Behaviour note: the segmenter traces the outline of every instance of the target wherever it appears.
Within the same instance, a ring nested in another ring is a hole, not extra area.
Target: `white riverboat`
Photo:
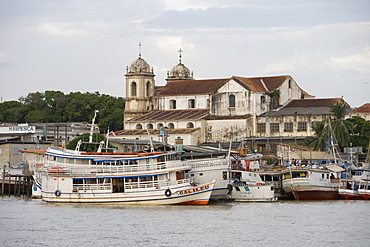
[[[336,165],[328,165],[324,167],[289,167],[283,170],[283,187],[284,191],[288,194],[292,194],[296,200],[319,200],[342,199],[338,192],[340,185],[340,172],[345,170]]]
[[[262,201],[267,202],[276,200],[274,194],[273,185],[263,182],[259,174],[248,170],[240,164],[234,165],[231,163],[236,161],[227,157],[222,158],[217,158],[193,160],[189,160],[184,163],[191,164],[192,169],[189,174],[196,184],[200,184],[210,180],[216,180],[215,186],[212,193],[211,198],[212,200],[229,199],[237,201]]]
[[[269,183],[265,183],[261,178],[259,174],[255,172],[240,170],[233,170],[232,173],[233,182],[232,183],[232,189],[230,194],[232,199],[236,201],[253,202],[270,202],[278,200],[275,195],[274,189],[273,185]]]
[[[210,180],[205,183],[195,186],[186,175],[192,167],[181,162],[178,153],[174,152],[165,153],[159,152],[137,153],[106,153],[98,152],[90,153],[51,147],[47,151],[44,165],[41,171],[41,181],[37,181],[42,189],[41,194],[43,200],[47,202],[66,203],[106,203],[159,205],[180,204],[208,204],[215,182]]]
[[[362,200],[367,198],[359,193],[360,188],[361,189],[363,195],[363,190],[367,187],[366,185],[369,180],[370,182],[370,170],[367,168],[359,168],[361,167],[349,170],[348,170],[346,174],[345,172],[346,178],[341,180],[341,186],[339,189],[339,194],[345,198],[347,200]]]

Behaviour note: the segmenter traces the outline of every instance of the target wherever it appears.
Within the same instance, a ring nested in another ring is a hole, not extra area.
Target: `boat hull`
[[[84,203],[107,204],[116,204],[139,205],[191,205],[204,205],[208,204],[214,186],[214,182],[205,184],[194,187],[190,185],[185,188],[179,189],[172,193],[167,194],[166,190],[162,190],[133,193],[63,193],[63,191],[58,192],[42,192],[42,197],[43,201],[53,203]]]
[[[345,200],[364,200],[365,198],[359,195],[358,191],[347,189],[339,189],[339,194],[343,197],[344,197]]]
[[[370,190],[359,189],[359,195],[366,200],[369,200],[370,198]]]
[[[269,202],[276,201],[276,199],[274,191],[272,186],[267,184],[260,185],[244,184],[246,185],[240,184],[234,184],[233,189],[231,193],[231,199],[241,202]]]
[[[298,200],[332,200],[343,199],[343,197],[339,195],[340,194],[336,191],[292,191],[292,193],[295,199]]]

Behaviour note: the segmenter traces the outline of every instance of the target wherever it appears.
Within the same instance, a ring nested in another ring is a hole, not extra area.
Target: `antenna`
[[[90,133],[89,140],[90,144],[92,142],[93,134],[94,126],[96,115],[99,111],[97,110],[94,111],[94,116],[92,120],[92,123]]]
[[[182,61],[181,57],[182,59],[182,54],[183,50],[181,48],[178,50],[179,54],[179,63],[180,65]]]
[[[142,45],[140,41],[139,43],[139,58],[141,58],[141,49]]]

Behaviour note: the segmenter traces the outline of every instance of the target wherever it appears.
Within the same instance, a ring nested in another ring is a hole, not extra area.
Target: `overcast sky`
[[[280,75],[291,75],[303,90],[318,98],[343,97],[354,108],[370,102],[370,0],[364,0],[278,0],[190,0],[186,1],[174,0],[62,0],[0,0],[0,96],[3,101],[16,100],[20,97],[36,91],[56,90],[66,92],[96,92],[125,97],[125,70],[139,55],[138,43],[142,42],[142,57],[153,67],[157,85],[164,85],[167,72],[178,63],[178,49],[183,48],[182,61],[193,72],[195,79],[228,78],[234,75],[248,77]]]

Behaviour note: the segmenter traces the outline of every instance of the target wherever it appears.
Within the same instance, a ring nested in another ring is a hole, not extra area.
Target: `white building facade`
[[[126,101],[124,117],[124,130],[117,132],[119,135],[115,138],[125,138],[132,139],[145,137],[134,134],[146,129],[147,137],[156,140],[160,137],[159,133],[161,129],[166,129],[173,133],[173,139],[184,138],[184,144],[195,145],[205,142],[230,142],[257,135],[257,116],[280,107],[293,99],[314,98],[301,89],[292,77],[288,75],[264,77],[255,77],[251,78],[235,76],[228,78],[199,80],[193,79],[193,74],[181,61],[181,55],[179,64],[175,66],[168,72],[165,86],[155,86],[154,72],[146,61],[139,56],[127,69],[126,78]],[[172,138],[168,138],[169,144],[173,142]],[[188,130],[188,134],[184,134]]]

